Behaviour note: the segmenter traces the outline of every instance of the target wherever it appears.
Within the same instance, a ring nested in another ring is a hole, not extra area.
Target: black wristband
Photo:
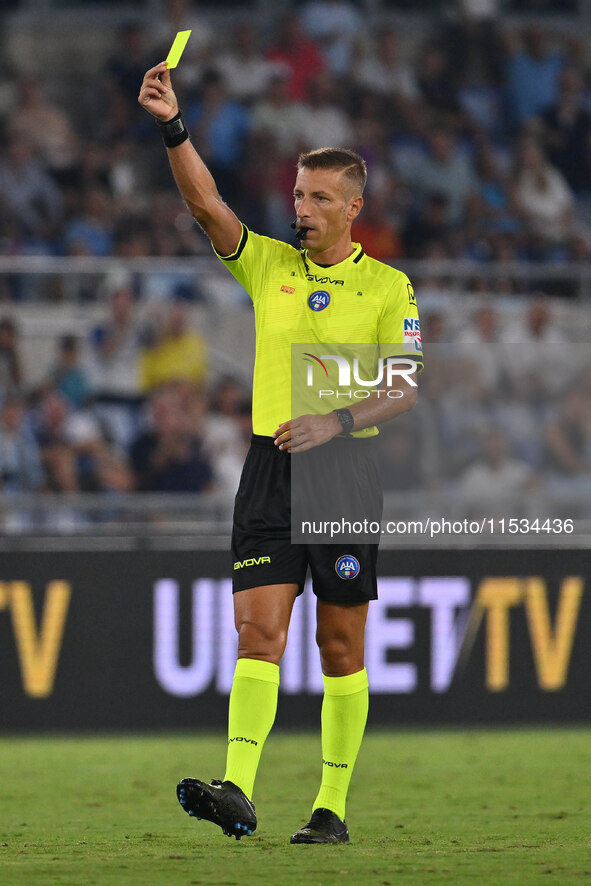
[[[163,138],[164,143],[167,148],[175,148],[189,138],[189,133],[185,126],[180,110],[175,116],[166,122],[155,120],[158,127]]]
[[[353,431],[355,423],[354,417],[348,408],[333,409],[333,411],[337,416],[341,424],[344,434],[349,435]]]

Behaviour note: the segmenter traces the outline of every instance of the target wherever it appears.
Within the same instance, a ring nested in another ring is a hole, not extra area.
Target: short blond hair
[[[315,170],[320,169],[340,171],[354,190],[355,196],[362,195],[367,179],[367,167],[364,159],[357,153],[349,149],[333,148],[322,148],[299,154],[297,170],[306,169]]]

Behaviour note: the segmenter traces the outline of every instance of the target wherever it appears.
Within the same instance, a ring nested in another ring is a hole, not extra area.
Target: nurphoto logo
[[[413,388],[418,386],[412,375],[416,369],[416,363],[412,359],[401,357],[378,358],[375,377],[365,379],[361,377],[360,362],[358,356],[350,359],[342,355],[334,354],[322,354],[318,356],[305,351],[301,358],[308,363],[307,369],[306,384],[308,388],[316,387],[314,382],[315,370],[323,373],[324,377],[330,380],[329,368],[334,369],[334,365],[327,366],[327,361],[335,361],[338,373],[337,388],[346,390],[324,389],[317,390],[319,399],[330,397],[347,397],[351,399],[365,399],[373,394],[379,396],[384,395],[392,399],[400,399],[403,395],[403,391],[392,388],[394,379],[402,379]],[[360,387],[354,390],[352,383]],[[378,387],[385,383],[383,390]]]

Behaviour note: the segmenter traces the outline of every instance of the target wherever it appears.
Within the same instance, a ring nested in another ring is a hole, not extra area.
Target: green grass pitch
[[[185,774],[208,778],[223,776],[224,737],[181,735],[98,737],[25,737],[0,739],[0,882],[5,886],[64,884],[71,886],[290,886],[401,886],[408,884],[580,884],[591,881],[590,801],[591,729],[368,732],[365,738],[350,793],[347,814],[352,843],[347,846],[290,846],[289,834],[307,820],[317,787],[320,749],[318,736],[272,733],[264,750],[255,797],[260,826],[254,836],[238,842],[226,838],[210,823],[191,820],[176,803],[175,784]]]

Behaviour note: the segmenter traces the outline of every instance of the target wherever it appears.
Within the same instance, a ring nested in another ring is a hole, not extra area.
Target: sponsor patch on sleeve
[[[420,322],[418,318],[408,317],[403,319],[403,349],[406,351],[422,351],[422,345],[420,329]]]

